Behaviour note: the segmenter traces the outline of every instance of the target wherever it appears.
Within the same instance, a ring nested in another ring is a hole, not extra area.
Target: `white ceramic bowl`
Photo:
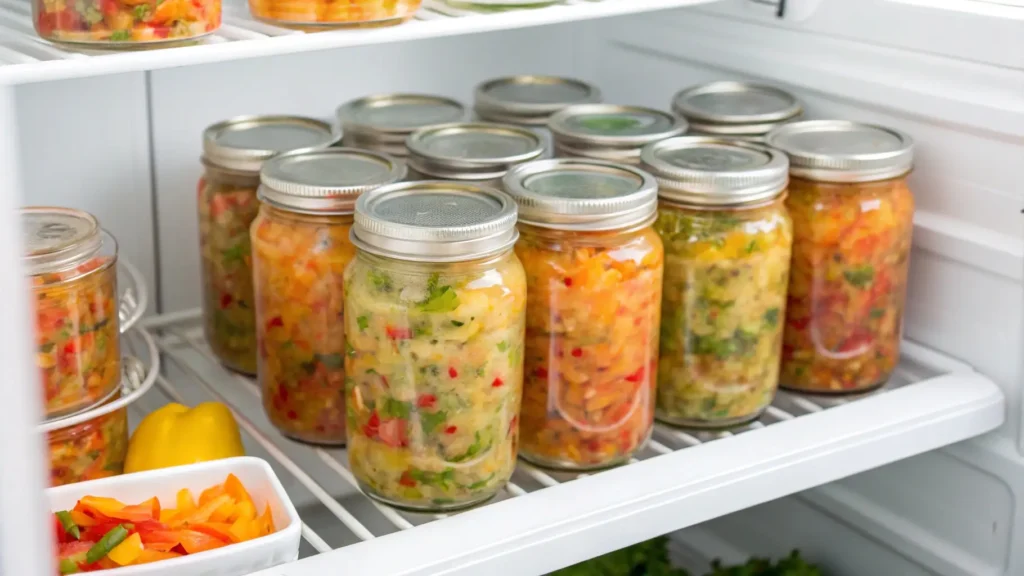
[[[205,488],[223,483],[229,473],[235,474],[248,490],[260,514],[270,504],[276,530],[273,534],[245,542],[237,543],[213,550],[157,562],[89,573],[102,576],[243,576],[252,572],[297,560],[301,535],[300,518],[271,467],[264,460],[254,457],[233,458],[124,475],[46,489],[51,511],[71,509],[81,497],[89,495],[115,498],[127,504],[136,504],[156,496],[164,507],[176,507],[176,493],[183,488],[189,488],[196,499]]]

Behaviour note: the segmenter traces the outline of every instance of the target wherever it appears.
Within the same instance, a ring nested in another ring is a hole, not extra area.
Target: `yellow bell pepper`
[[[127,538],[111,550],[107,556],[110,560],[119,565],[124,566],[132,563],[140,556],[144,549],[140,534],[136,532]]]
[[[130,438],[125,465],[126,473],[169,467],[245,455],[238,426],[229,409],[221,403],[207,402],[190,409],[178,403],[169,404],[147,415],[138,426]]]

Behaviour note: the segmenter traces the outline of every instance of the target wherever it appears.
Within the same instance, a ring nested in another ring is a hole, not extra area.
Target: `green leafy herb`
[[[458,456],[449,459],[449,461],[457,463],[469,460],[481,452],[484,448],[483,442],[479,431],[476,431],[474,437],[474,442],[467,448],[466,452]]]
[[[858,288],[863,288],[869,285],[873,282],[874,274],[874,268],[870,265],[865,265],[860,267],[844,271],[843,275],[847,282]]]
[[[433,433],[436,429],[446,421],[447,417],[447,413],[445,411],[431,412],[420,412],[420,421],[424,434],[428,435]]]
[[[109,40],[115,42],[123,41],[127,41],[131,39],[131,30],[125,29],[120,30],[115,30],[110,34]]]
[[[481,480],[471,483],[467,488],[470,490],[476,490],[484,487],[488,485],[497,474],[492,472],[489,476]]]
[[[329,370],[338,370],[344,368],[344,359],[341,354],[333,353],[331,354],[314,354],[314,362],[317,362]],[[346,348],[350,356],[354,355],[355,351],[347,341],[346,343]]]
[[[381,409],[381,416],[388,418],[396,418],[404,420],[408,420],[412,410],[412,406],[411,402],[405,402],[397,400],[393,398],[386,398]]]
[[[426,299],[418,305],[419,309],[426,312],[451,312],[458,308],[460,303],[457,294],[454,289],[447,285],[443,286],[439,286],[440,278],[439,274],[435,273],[430,276],[427,283],[427,289],[428,293]]]
[[[447,467],[441,472],[433,472],[412,468],[409,469],[409,475],[416,481],[423,484],[438,486],[444,489],[449,488],[454,482],[454,476],[455,470],[451,467]]]
[[[378,292],[390,292],[393,288],[393,281],[386,273],[376,270],[371,270],[369,273],[369,279]]]
[[[508,349],[509,345],[507,341],[502,341],[497,344],[497,348],[499,352],[504,352]]]
[[[451,322],[453,326],[457,327],[461,327],[464,326],[464,322],[459,321],[455,320],[452,320]]]
[[[765,312],[764,316],[763,316],[765,324],[772,328],[776,327],[778,324],[780,311],[778,307],[773,307]]]
[[[870,318],[875,319],[882,318],[885,314],[885,310],[880,308],[873,308],[870,312]]]
[[[133,10],[135,20],[139,22],[145,21],[148,16],[150,12],[150,8],[149,4],[141,4],[135,6]]]
[[[43,344],[38,347],[39,352],[44,353],[48,353],[53,350],[55,346],[55,342],[48,342]]]
[[[73,537],[77,540],[80,539],[80,530],[73,520],[69,511],[59,511],[55,513],[65,532]]]
[[[757,241],[753,239],[747,245],[745,250],[747,254],[749,254],[753,252],[757,249]]]
[[[359,316],[357,319],[357,325],[361,331],[365,331],[369,324],[369,320],[367,316]]]

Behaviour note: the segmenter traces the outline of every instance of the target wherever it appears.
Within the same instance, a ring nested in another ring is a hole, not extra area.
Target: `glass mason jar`
[[[412,18],[420,6],[421,0],[249,0],[249,10],[256,19],[276,25],[313,31],[332,28],[374,27],[400,24]]]
[[[684,119],[656,110],[642,107],[605,104],[582,104],[567,107],[550,117],[549,128],[553,135],[554,156],[558,157],[587,158],[637,165],[640,161],[641,149],[648,144],[684,134],[688,127]]]
[[[100,1],[32,0],[33,20],[36,32],[46,40],[79,48],[128,49],[159,46],[164,47],[191,43],[216,31],[221,26],[221,0],[104,0]]]
[[[787,182],[788,161],[781,152],[740,142],[708,137],[679,137],[648,146],[642,153],[642,166],[655,174],[661,184],[659,216],[655,225],[665,245],[666,256],[660,346],[657,417],[672,425],[700,428],[728,427],[752,421],[771,403],[777,390],[793,229],[784,204]]]
[[[202,159],[205,169],[198,185],[198,218],[205,335],[212,351],[225,366],[241,373],[256,375],[256,338],[251,248],[249,228],[259,209],[257,194],[259,171],[264,161],[278,153],[295,149],[313,149],[327,147],[337,140],[330,124],[307,118],[290,116],[250,116],[231,119],[208,127],[203,134],[204,155]]]
[[[536,133],[544,144],[545,156],[550,156],[552,152],[552,135],[547,125],[552,115],[568,106],[576,104],[597,103],[601,101],[599,88],[580,80],[558,77],[525,75],[492,79],[478,85],[475,90],[474,110],[476,119],[488,122],[511,124],[527,128]]]
[[[366,97],[348,102],[339,107],[336,113],[342,128],[344,146],[379,151],[398,158],[404,158],[408,155],[406,140],[410,134],[422,127],[463,121],[465,117],[465,110],[462,104],[454,100],[439,96],[415,94],[387,94]]]
[[[521,417],[521,456],[544,467],[574,470],[594,469],[627,462],[648,440],[653,427],[663,263],[663,244],[651,226],[657,212],[657,184],[650,175],[628,166],[593,160],[559,159],[529,163],[514,169],[504,178],[505,188],[520,205],[519,228],[521,235],[515,249],[526,271],[528,295],[523,402]]]
[[[516,206],[507,195],[490,188],[463,183],[434,181],[406,183],[383,187],[361,197],[357,204],[352,239],[359,251],[345,274],[345,329],[350,347],[346,356],[349,464],[363,491],[383,503],[411,510],[438,511],[463,508],[488,500],[506,484],[515,468],[521,393],[526,284],[522,266],[514,253]]]
[[[672,107],[674,113],[688,120],[691,134],[709,135],[758,143],[763,143],[767,133],[775,127],[798,119],[803,111],[801,102],[793,95],[776,87],[735,81],[722,81],[694,86],[677,93],[673,98]]]
[[[513,167],[541,157],[544,152],[543,144],[538,136],[529,130],[509,125],[486,123],[452,123],[421,128],[407,139],[409,180],[448,179],[501,188],[501,178]]]
[[[47,432],[50,461],[51,485],[56,486],[119,475],[123,473],[127,453],[129,434],[127,408],[125,407],[67,427]],[[122,392],[116,388],[110,398],[100,403],[101,405],[118,400]]]
[[[36,321],[35,340],[37,344],[36,361],[43,387],[45,415],[49,418],[78,411],[107,397],[119,385],[120,365],[118,299],[116,276],[117,244],[91,214],[74,209],[51,207],[30,207],[20,210],[26,252],[24,259],[32,286]]]
[[[790,281],[781,378],[782,387],[798,391],[835,394],[864,392],[884,385],[898,364],[913,224],[914,200],[906,180],[913,163],[913,143],[909,136],[888,128],[842,121],[810,121],[791,124],[772,131],[767,138],[771,145],[789,154],[792,175],[788,207],[794,222],[793,268]]]
[[[258,350],[258,374],[265,411],[272,424],[285,435],[296,440],[322,445],[340,445],[345,443],[345,360],[346,350],[343,319],[343,271],[356,252],[349,238],[355,199],[360,193],[404,178],[404,168],[397,160],[376,152],[342,148],[284,153],[266,162],[261,173],[260,199],[263,204],[251,228]]]

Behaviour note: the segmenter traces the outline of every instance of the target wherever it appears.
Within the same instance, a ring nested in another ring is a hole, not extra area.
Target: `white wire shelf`
[[[31,19],[31,0],[0,0],[0,86],[199,64],[264,56],[467,34],[591,19],[709,3],[717,0],[564,0],[548,7],[489,13],[453,8],[444,0],[425,0],[413,21],[390,27],[331,31],[307,34],[258,22],[251,17],[243,0],[224,0],[223,25],[219,31],[193,46],[125,52],[78,51],[58,47],[41,39],[34,32]]]
[[[403,513],[375,503],[357,491],[344,449],[324,449],[291,442],[276,432],[263,413],[257,385],[250,379],[227,371],[218,364],[203,339],[198,310],[142,320],[141,328],[152,333],[163,356],[164,371],[154,390],[133,405],[136,418],[170,400],[192,405],[213,399],[231,405],[242,427],[249,454],[266,458],[276,470],[303,518],[303,547],[300,561],[258,573],[262,576],[311,576],[333,572],[342,565],[348,574],[403,575],[518,575],[541,574],[636,542],[816,486],[990,431],[1004,422],[1004,399],[999,387],[964,364],[908,341],[894,378],[885,389],[859,398],[807,397],[781,393],[758,422],[724,432],[685,432],[658,425],[651,441],[630,465],[591,474],[550,473],[521,462],[507,488],[490,503],[456,515]]]

